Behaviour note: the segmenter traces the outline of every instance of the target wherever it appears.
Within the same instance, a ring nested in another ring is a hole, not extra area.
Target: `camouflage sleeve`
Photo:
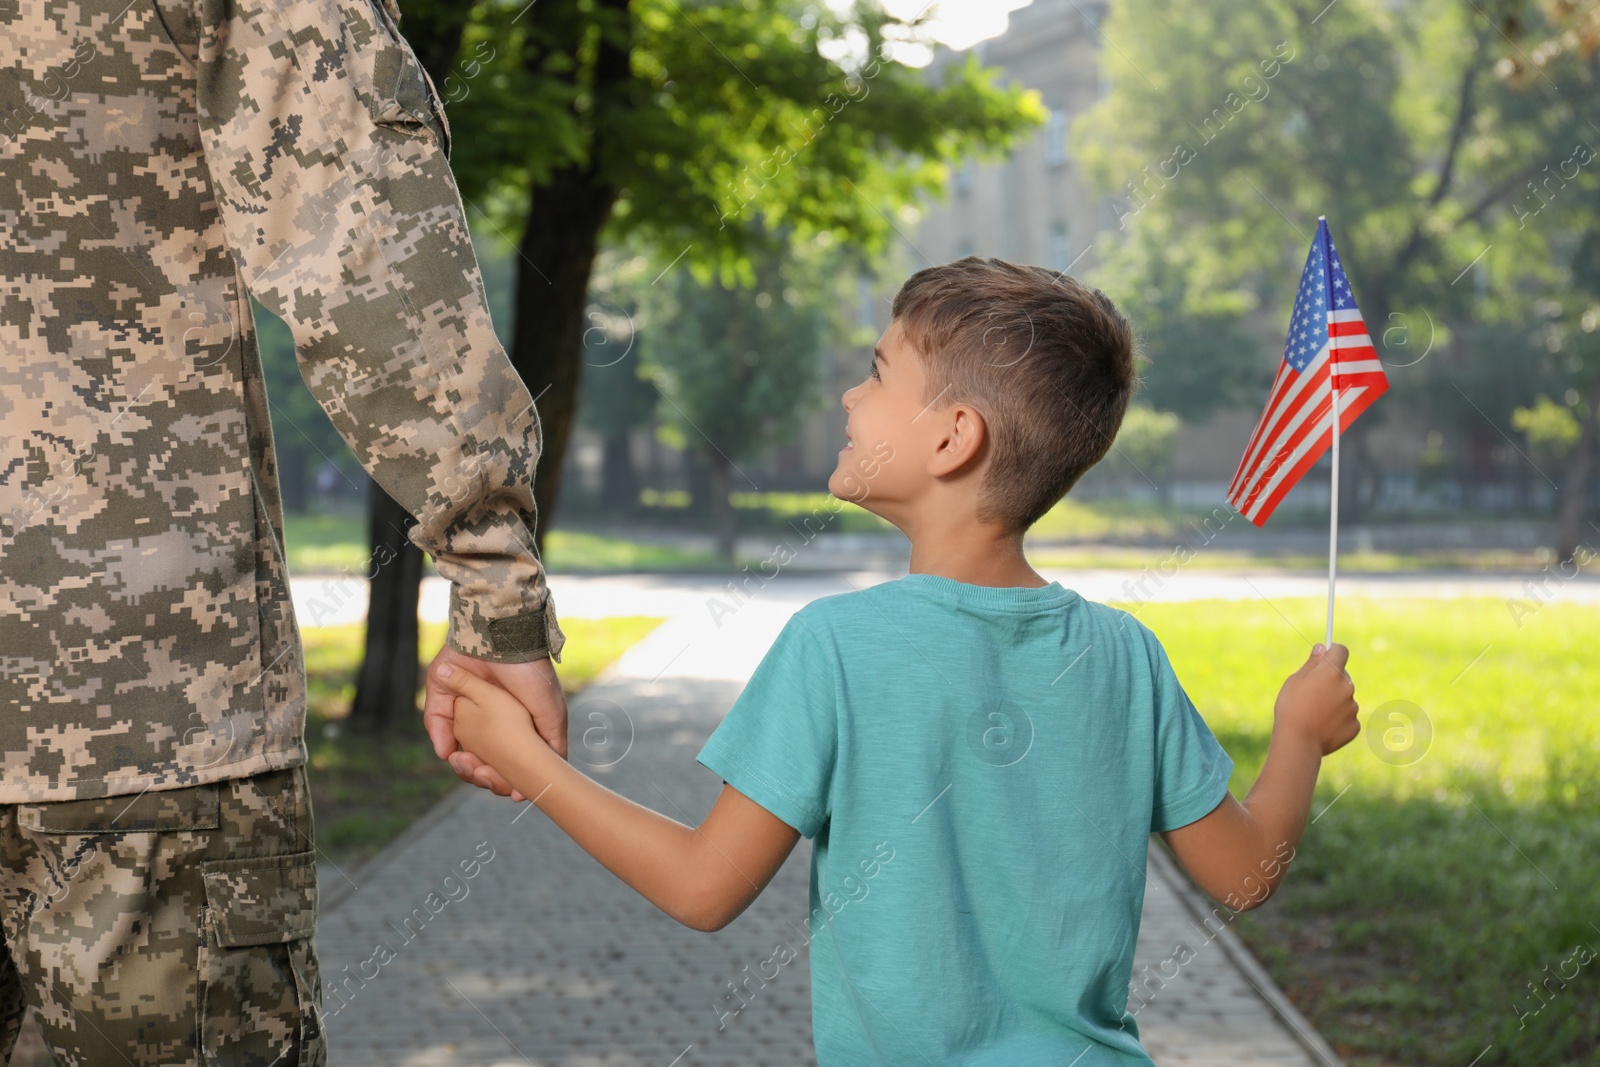
[[[255,298],[289,324],[307,386],[377,483],[420,521],[409,534],[452,584],[449,641],[458,651],[496,661],[519,662],[560,655],[563,640],[533,538],[537,515],[531,486],[542,440],[538,410],[494,334],[461,200],[448,164],[450,131],[434,85],[398,31],[396,0],[196,0],[198,105],[204,149],[232,252]]]

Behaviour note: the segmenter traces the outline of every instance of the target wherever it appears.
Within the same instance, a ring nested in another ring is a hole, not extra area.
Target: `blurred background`
[[[905,572],[907,543],[891,526],[825,493],[844,435],[840,393],[861,380],[902,280],[918,268],[977,253],[1066,271],[1108,292],[1139,329],[1145,383],[1112,454],[1030,533],[1029,558],[1050,577],[1126,606],[1157,631],[1248,787],[1264,755],[1276,685],[1320,635],[1329,496],[1325,459],[1262,531],[1232,516],[1223,496],[1275,371],[1316,217],[1325,214],[1392,388],[1344,439],[1341,639],[1350,645],[1368,716],[1365,738],[1329,762],[1299,869],[1274,905],[1238,927],[1289,997],[1351,1064],[1600,1064],[1600,981],[1587,961],[1600,945],[1600,707],[1600,597],[1587,569],[1600,542],[1595,406],[1600,399],[1600,5],[1553,0],[947,0],[720,2],[605,0],[453,3],[401,0],[402,26],[447,106],[457,173],[499,333],[540,408],[545,447],[536,476],[541,550],[562,608],[562,579],[677,577],[702,600],[765,573]],[[310,725],[324,847],[342,863],[369,857],[456,782],[423,745],[416,718],[419,669],[443,641],[442,587],[403,533],[409,518],[375,490],[302,385],[286,328],[258,309],[313,701]],[[665,612],[586,609],[574,592],[562,678],[574,694],[660,624]]]
[[[1600,236],[1596,236],[1592,17],[1569,5],[1463,3],[1151,5],[1044,0],[940,5],[943,17],[919,28],[845,5],[663,6],[673,24],[652,32],[651,9],[633,6],[613,70],[567,71],[568,47],[605,47],[607,4],[578,5],[567,25],[544,26],[544,10],[405,2],[403,27],[431,68],[454,127],[454,156],[500,329],[539,399],[549,447],[538,478],[547,543],[560,559],[571,531],[633,541],[641,530],[762,532],[787,506],[766,494],[820,492],[844,434],[838,395],[861,378],[897,286],[917,268],[975,253],[1043,265],[1103,287],[1136,322],[1148,360],[1140,405],[1113,457],[1074,494],[1100,522],[1044,522],[1040,535],[1111,533],[1218,506],[1273,373],[1309,236],[1326,213],[1395,391],[1350,434],[1345,505],[1360,547],[1429,555],[1460,548],[1570,557],[1597,504],[1591,396],[1600,382]],[[364,514],[364,477],[300,384],[286,330],[263,322],[287,504],[297,515]],[[1298,546],[1288,527],[1321,528],[1328,481],[1307,477],[1264,538]]]

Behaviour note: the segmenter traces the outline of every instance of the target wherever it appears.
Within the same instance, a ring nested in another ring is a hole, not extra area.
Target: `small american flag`
[[[1338,382],[1341,433],[1388,389],[1388,380],[1370,338],[1324,220],[1320,221],[1308,255],[1294,308],[1284,354],[1262,416],[1254,430],[1227,496],[1228,502],[1258,527],[1263,526],[1292,487],[1325,453],[1332,443],[1333,401],[1330,379]]]

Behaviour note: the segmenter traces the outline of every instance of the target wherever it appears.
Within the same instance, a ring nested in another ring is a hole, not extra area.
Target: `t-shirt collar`
[[[1000,587],[972,584],[937,575],[913,572],[898,580],[905,586],[950,603],[990,610],[1030,613],[1062,607],[1077,598],[1078,594],[1054,581],[1040,587]]]

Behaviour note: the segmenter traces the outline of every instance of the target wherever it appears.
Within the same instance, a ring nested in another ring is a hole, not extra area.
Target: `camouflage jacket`
[[[398,31],[396,0],[0,0],[0,752],[0,804],[139,793],[249,775],[304,761],[305,675],[284,561],[280,492],[249,294],[290,325],[303,378],[372,477],[420,521],[409,533],[452,585],[450,643],[465,653],[507,662],[559,656],[564,641],[534,545],[533,470],[543,442],[536,408],[495,337],[448,154],[450,132],[437,91]]]

